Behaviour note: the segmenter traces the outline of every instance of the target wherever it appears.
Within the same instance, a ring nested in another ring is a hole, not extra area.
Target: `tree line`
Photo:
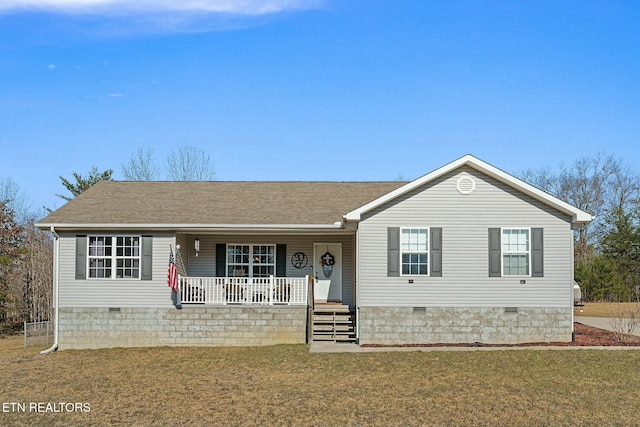
[[[10,200],[0,201],[0,333],[4,333],[19,329],[23,322],[45,321],[52,318],[52,286],[53,269],[51,256],[53,247],[51,237],[34,226],[35,222],[33,218],[23,219],[19,222],[16,218],[16,212],[10,207]]]

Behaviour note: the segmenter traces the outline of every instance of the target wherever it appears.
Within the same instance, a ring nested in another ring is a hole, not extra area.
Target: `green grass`
[[[85,402],[91,404],[89,413],[0,413],[0,425],[155,425],[293,425],[297,426],[372,425],[535,425],[544,426],[638,425],[640,418],[640,350],[611,351],[597,350],[547,351],[536,350],[460,352],[405,352],[310,354],[305,345],[246,348],[152,348],[63,351],[40,357],[34,349],[20,350],[10,339],[0,340],[0,402],[28,403],[33,402]]]

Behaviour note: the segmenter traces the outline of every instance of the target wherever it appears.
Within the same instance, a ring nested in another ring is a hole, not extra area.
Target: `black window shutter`
[[[216,277],[226,277],[226,243],[217,243],[216,246]]]
[[[544,277],[544,258],[543,251],[544,247],[543,242],[543,228],[532,228],[531,244],[532,250],[531,256],[532,262],[532,277]]]
[[[430,230],[430,260],[431,270],[430,275],[433,277],[442,277],[442,228],[433,228],[433,226]]]
[[[287,260],[286,255],[286,244],[276,244],[276,277],[286,277],[286,264]]]
[[[75,279],[82,280],[86,279],[87,257],[87,235],[77,235],[76,238],[76,256],[75,275]]]
[[[390,227],[386,230],[388,231],[387,246],[387,255],[388,269],[387,273],[388,277],[399,277],[400,275],[400,229],[399,227]]]
[[[501,277],[501,234],[500,228],[489,228],[488,232],[489,248],[489,277]]]
[[[141,280],[152,280],[152,254],[153,238],[150,236],[142,236],[141,241],[141,252],[142,256],[141,263]]]

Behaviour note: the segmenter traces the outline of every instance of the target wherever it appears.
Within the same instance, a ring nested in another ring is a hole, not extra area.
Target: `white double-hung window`
[[[275,274],[276,260],[276,256],[275,245],[260,245],[230,244],[227,247],[227,275],[230,277],[268,277]]]
[[[88,236],[88,278],[95,278],[140,279],[140,236]]]
[[[503,276],[509,276],[513,275],[520,276],[530,276],[530,270],[531,249],[530,238],[530,229],[526,228],[502,228],[502,260]]]
[[[429,228],[402,228],[400,235],[400,246],[402,271],[402,275],[429,275],[428,263],[429,255]]]

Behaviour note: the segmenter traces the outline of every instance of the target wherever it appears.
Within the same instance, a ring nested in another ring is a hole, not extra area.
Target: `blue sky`
[[[640,171],[640,3],[635,1],[502,1],[218,0],[2,0],[0,12],[0,178],[11,177],[35,206],[62,206],[60,175],[70,178],[72,170],[86,175],[93,164],[101,169],[113,168],[115,179],[122,179],[121,168],[138,148],[152,148],[161,167],[171,147],[186,144],[204,149],[214,160],[217,180],[393,180],[400,175],[414,179],[469,152],[509,173],[572,162],[578,158],[602,153],[624,159],[632,170]]]

